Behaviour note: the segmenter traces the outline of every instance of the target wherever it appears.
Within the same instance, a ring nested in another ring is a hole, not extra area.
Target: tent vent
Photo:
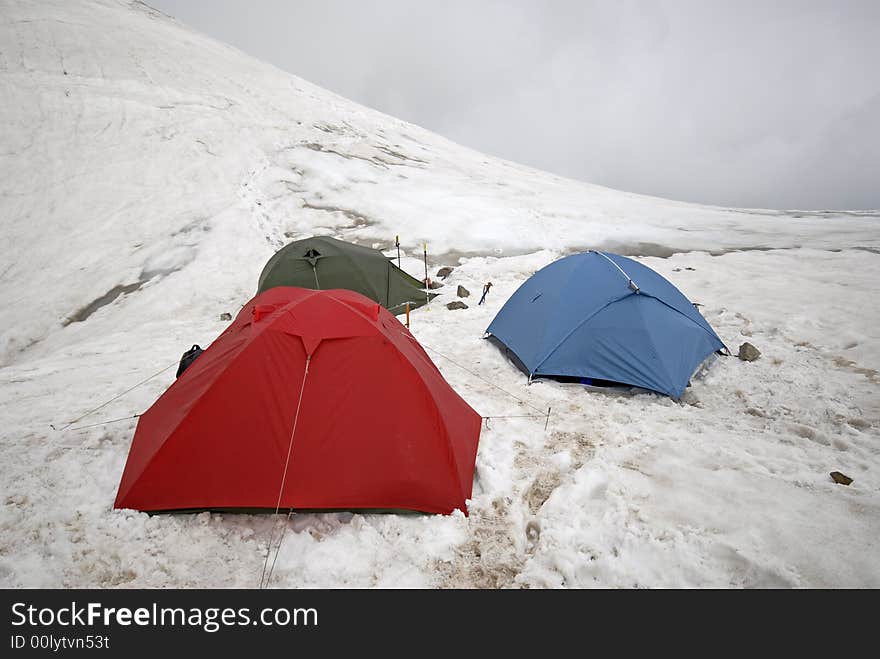
[[[304,255],[305,259],[309,262],[313,269],[316,267],[317,262],[321,255],[316,249],[310,248]],[[317,281],[317,273],[315,273],[316,279]],[[320,289],[320,286],[317,287]]]

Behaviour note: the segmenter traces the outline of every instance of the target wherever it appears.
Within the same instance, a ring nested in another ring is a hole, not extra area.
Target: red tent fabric
[[[277,286],[253,298],[219,337],[139,419],[114,507],[150,511],[206,509],[404,509],[447,514],[458,508],[466,513],[466,501],[471,495],[481,417],[455,393],[408,330],[384,308],[360,294],[345,290],[319,291]]]

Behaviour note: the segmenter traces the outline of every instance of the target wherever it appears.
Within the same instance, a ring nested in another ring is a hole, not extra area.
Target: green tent
[[[327,237],[320,236],[295,241],[282,248],[268,261],[259,278],[258,293],[277,286],[293,286],[318,290],[347,289],[360,293],[374,300],[395,314],[404,313],[407,301],[412,309],[424,305],[433,294],[426,293],[422,283],[399,268],[378,250],[353,244]]]

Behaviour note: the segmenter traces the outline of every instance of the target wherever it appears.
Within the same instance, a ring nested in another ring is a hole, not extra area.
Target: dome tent
[[[380,305],[350,290],[317,291],[277,286],[247,302],[234,321],[139,419],[116,498],[115,507],[149,511],[324,509],[412,510],[433,513],[464,511],[471,494],[481,417],[451,389],[429,357],[402,324]]]
[[[590,251],[565,257],[541,269],[525,282],[505,304],[487,329],[487,333],[510,350],[530,376],[560,376],[595,379],[636,386],[680,398],[693,373],[708,356],[726,347],[690,301],[672,284],[653,270],[631,259],[610,253]]]
[[[422,283],[399,268],[378,250],[349,243],[329,237],[319,236],[295,241],[282,248],[272,256],[265,266],[259,278],[258,294],[276,286],[294,286],[318,290],[345,289],[357,292],[377,302],[396,315],[403,313],[407,302],[414,309],[424,304],[436,295],[426,293]]]

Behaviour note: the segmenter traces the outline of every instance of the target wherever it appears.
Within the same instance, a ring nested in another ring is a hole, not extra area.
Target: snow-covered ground
[[[0,370],[0,586],[257,586],[272,518],[265,516],[203,514],[155,517],[111,508],[135,424],[134,419],[76,431],[53,430],[176,361],[191,343],[208,344],[226,326],[218,314],[235,311],[254,293],[260,269],[275,249],[291,239],[319,232],[387,249],[400,233],[407,270],[421,277],[420,249],[427,240],[431,274],[441,265],[457,266],[435,303],[413,313],[413,329],[453,386],[483,415],[513,415],[553,407],[549,425],[538,419],[493,419],[482,433],[470,516],[295,514],[275,567],[273,586],[581,587],[586,586],[880,586],[880,312],[876,303],[880,273],[880,212],[738,210],[700,206],[634,195],[565,179],[476,153],[414,126],[359,106],[187,29],[143,4],[109,0],[33,2],[0,2]],[[724,357],[677,402],[658,396],[600,394],[574,386],[527,379],[480,335],[508,296],[536,269],[573,250],[595,246],[635,256],[673,281],[695,302],[733,352],[746,339],[764,353],[755,363]],[[173,367],[81,421],[86,425],[142,412],[172,382]],[[459,283],[472,291],[465,310],[447,311]],[[475,305],[484,281],[494,282],[485,306]],[[855,479],[848,488],[831,482],[834,469]]]

